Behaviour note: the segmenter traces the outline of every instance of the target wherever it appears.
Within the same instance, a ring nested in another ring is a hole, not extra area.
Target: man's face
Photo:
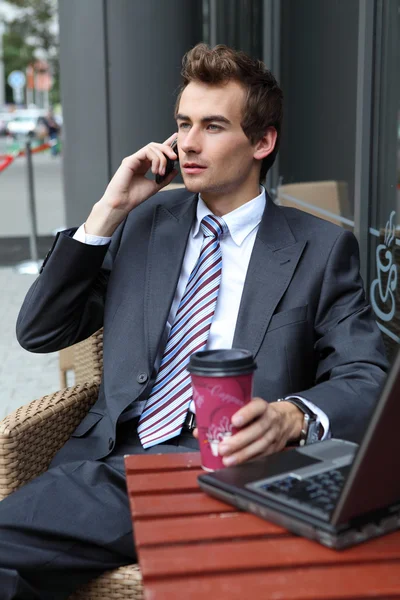
[[[241,124],[245,99],[245,89],[236,81],[229,81],[226,85],[211,85],[199,82],[191,82],[184,90],[181,97],[177,116],[179,157],[181,170],[184,182],[188,190],[205,194],[209,193],[215,195],[239,192],[241,188],[248,187],[249,183],[258,186],[258,173],[254,159],[254,148],[242,130]]]

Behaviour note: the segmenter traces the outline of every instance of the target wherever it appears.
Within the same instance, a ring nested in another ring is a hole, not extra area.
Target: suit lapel
[[[306,242],[297,242],[289,226],[283,211],[267,197],[267,203],[256,238],[245,281],[232,347],[248,349],[256,356],[261,344],[275,309],[289,285],[305,246]],[[197,196],[193,195],[173,205],[159,205],[155,206],[149,245],[145,292],[145,320],[146,342],[150,364],[154,364],[156,354],[178,283],[188,238],[196,212]]]
[[[271,199],[267,197],[267,203],[255,242],[246,277],[232,347],[248,349],[256,357],[274,311],[287,288],[307,242],[297,242],[289,226],[282,210],[273,203]]]
[[[145,304],[146,339],[150,364],[153,364],[178,283],[186,247],[187,241],[196,212],[197,199],[195,195],[174,205],[159,205],[155,207],[151,234],[150,238],[146,277]]]

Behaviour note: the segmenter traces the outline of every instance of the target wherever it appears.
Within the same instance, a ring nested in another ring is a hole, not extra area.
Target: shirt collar
[[[260,223],[266,204],[266,195],[264,187],[260,186],[260,193],[258,196],[232,211],[223,216],[223,218],[227,225],[232,239],[236,245],[241,246],[246,238]],[[201,220],[207,215],[212,213],[207,206],[199,194],[197,206],[196,220],[193,226],[192,232],[192,236],[195,237],[199,234]]]

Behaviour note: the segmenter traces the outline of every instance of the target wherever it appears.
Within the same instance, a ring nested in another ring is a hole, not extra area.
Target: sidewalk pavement
[[[34,275],[22,275],[17,273],[10,267],[2,267],[0,271],[0,288],[2,292],[0,302],[0,312],[2,316],[0,328],[0,419],[24,404],[60,389],[58,366],[58,353],[42,354],[33,354],[21,348],[16,339],[15,327],[18,314],[26,293],[35,279]]]

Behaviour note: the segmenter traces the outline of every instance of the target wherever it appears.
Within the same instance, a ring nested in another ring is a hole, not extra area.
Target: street
[[[54,157],[50,155],[49,151],[32,155],[33,161],[36,203],[37,226],[39,235],[51,235],[53,231],[65,225],[63,198],[62,169],[62,155]],[[30,230],[28,204],[27,167],[25,157],[19,157],[10,166],[0,173],[0,238],[8,237],[25,236],[29,235]],[[9,147],[4,137],[0,137],[0,154],[7,153]]]

